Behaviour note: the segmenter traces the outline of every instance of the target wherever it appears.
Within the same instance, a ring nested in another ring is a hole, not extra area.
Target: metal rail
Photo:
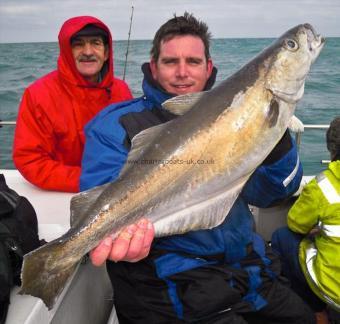
[[[321,124],[304,124],[304,129],[315,129],[319,130],[324,129],[328,129],[329,127],[329,125]],[[295,138],[298,148],[300,147],[302,134],[304,132],[296,132],[295,134]]]
[[[4,121],[0,120],[0,127],[8,125],[16,125],[16,122],[14,121]]]
[[[328,129],[329,127],[329,125],[317,124],[308,124],[304,125],[304,128],[309,129]]]
[[[303,128],[308,129],[326,129],[330,126],[329,125],[315,124],[307,124],[303,126],[305,127]],[[5,125],[15,125],[16,123],[16,121],[4,121],[0,120],[0,126]],[[295,134],[301,134],[303,133],[299,132]]]
[[[315,129],[319,130],[324,129],[328,129],[329,127],[329,125],[321,124],[304,124],[304,129]],[[303,132],[296,132],[295,134],[295,138],[298,149],[300,148],[301,140],[301,139]],[[4,121],[0,120],[0,128],[3,126],[15,126],[17,122],[13,121]],[[327,164],[331,162],[328,160],[320,160],[321,164]]]

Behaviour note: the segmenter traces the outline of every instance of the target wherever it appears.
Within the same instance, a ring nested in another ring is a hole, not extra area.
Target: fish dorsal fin
[[[99,196],[111,183],[107,183],[79,193],[79,194],[75,195],[71,198],[70,209],[70,226],[73,228],[77,227],[81,223],[83,222],[84,218],[87,213],[86,212],[91,205],[96,201]]]
[[[170,121],[165,123],[145,129],[133,137],[131,143],[131,149],[127,157],[127,161],[121,171],[119,177],[120,177],[129,170],[132,165],[134,165],[134,161],[138,161],[145,151],[145,149],[154,143],[155,146],[158,143],[155,141],[164,128],[168,126],[173,121]]]
[[[188,94],[177,96],[166,101],[162,104],[162,107],[166,110],[176,115],[183,115],[193,107],[202,97],[206,92],[207,91],[203,92],[199,92]]]

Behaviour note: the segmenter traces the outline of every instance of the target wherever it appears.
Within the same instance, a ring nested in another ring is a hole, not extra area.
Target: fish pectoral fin
[[[71,198],[70,209],[70,226],[74,228],[81,223],[82,223],[88,209],[97,199],[102,192],[111,184],[107,183],[79,193],[79,194],[75,195]]]
[[[22,285],[19,294],[28,294],[42,299],[49,310],[54,306],[57,298],[60,294],[77,266],[78,262],[67,262],[69,259],[63,257],[62,245],[57,242],[50,242],[26,255],[24,257],[21,275]]]
[[[183,115],[193,107],[202,97],[207,91],[202,91],[204,92],[199,92],[177,96],[166,101],[162,104],[162,107],[166,110],[176,115]]]
[[[127,158],[127,161],[121,171],[118,177],[120,177],[130,169],[130,167],[134,165],[143,155],[145,149],[151,145],[157,145],[157,140],[161,132],[167,127],[173,123],[173,120],[165,123],[155,126],[149,128],[142,131],[133,137],[131,144],[131,148]]]
[[[172,189],[174,193],[163,207],[157,209],[157,215],[158,219],[154,223],[156,236],[159,237],[186,233],[186,232],[213,228],[219,225],[224,221],[242,189],[251,174],[247,174],[225,188],[219,185],[227,179],[216,179],[215,183],[211,182],[209,185],[217,188],[213,192],[209,193],[198,187],[196,192],[189,189],[192,192],[184,192],[175,187]],[[188,196],[188,199],[183,198]]]

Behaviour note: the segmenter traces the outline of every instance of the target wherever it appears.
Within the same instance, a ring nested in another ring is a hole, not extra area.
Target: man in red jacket
[[[112,103],[132,99],[131,93],[126,83],[113,77],[113,54],[111,33],[106,25],[96,18],[88,16],[81,16],[69,19],[63,25],[59,34],[59,42],[60,52],[57,69],[37,80],[25,90],[20,106],[15,133],[13,153],[13,159],[17,168],[26,179],[38,187],[49,190],[79,192],[79,179],[81,171],[81,160],[84,144],[83,127],[94,115],[106,106]]]

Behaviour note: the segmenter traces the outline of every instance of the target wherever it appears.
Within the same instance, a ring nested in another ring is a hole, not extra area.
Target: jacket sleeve
[[[86,141],[82,161],[82,169],[80,179],[80,190],[83,191],[98,185],[104,184],[114,180],[118,177],[121,169],[125,163],[128,153],[127,149],[124,146],[111,131],[112,129],[105,129],[106,123],[100,119],[100,115],[99,118],[91,121],[85,128]],[[110,128],[113,123],[110,123]]]
[[[79,186],[80,166],[74,166],[66,165],[55,159],[55,153],[56,147],[51,125],[41,109],[39,109],[39,105],[32,100],[29,89],[26,89],[21,102],[16,126],[13,151],[13,160],[16,167],[27,180],[37,186],[43,189],[60,191],[79,192]]]
[[[292,231],[303,234],[307,234],[318,223],[319,217],[319,209],[320,203],[323,199],[321,192],[319,188],[315,179],[314,179],[306,185],[302,191],[299,197],[289,211],[287,220],[288,226]]]
[[[241,195],[247,203],[262,208],[268,207],[288,197],[298,190],[302,177],[302,167],[298,155],[297,148],[295,142],[287,131],[281,140],[268,157],[263,164],[258,167],[248,181],[242,191]],[[287,144],[289,140],[289,146]]]

